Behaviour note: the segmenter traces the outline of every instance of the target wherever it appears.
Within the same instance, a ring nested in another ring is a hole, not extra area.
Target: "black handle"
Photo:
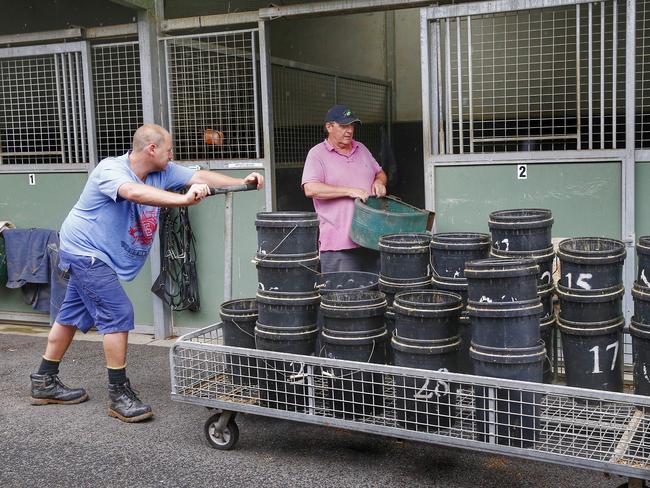
[[[257,190],[257,183],[248,183],[240,185],[235,185],[219,188],[210,188],[210,195],[216,195],[237,192],[244,191]]]

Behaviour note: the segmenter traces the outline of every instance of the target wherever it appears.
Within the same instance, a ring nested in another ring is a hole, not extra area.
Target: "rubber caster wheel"
[[[216,449],[223,450],[229,450],[233,449],[239,438],[239,430],[234,418],[231,418],[221,433],[217,432],[217,424],[222,413],[217,413],[209,418],[204,425],[204,431],[206,438],[211,446]]]

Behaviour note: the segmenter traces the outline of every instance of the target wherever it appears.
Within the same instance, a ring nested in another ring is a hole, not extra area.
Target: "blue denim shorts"
[[[102,261],[94,257],[73,255],[61,251],[59,267],[69,273],[69,282],[65,297],[56,319],[59,324],[74,326],[85,333],[94,325],[99,333],[103,334],[129,331],[134,328],[134,316],[133,307],[120,282],[114,270]]]

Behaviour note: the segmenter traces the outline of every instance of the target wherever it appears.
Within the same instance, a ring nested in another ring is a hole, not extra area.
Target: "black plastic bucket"
[[[292,292],[294,293],[271,291],[258,290],[256,297],[258,305],[259,322],[267,326],[280,327],[297,327],[311,325],[317,323],[317,316],[320,300],[320,295],[315,291],[304,293]]]
[[[622,285],[615,286],[610,288],[593,290],[569,289],[559,284],[556,289],[560,304],[560,309],[559,316],[564,322],[585,323],[585,328],[589,328],[589,323],[604,322],[616,319],[621,316],[623,312],[622,303],[624,293],[624,289]]]
[[[321,273],[317,279],[317,288],[321,295],[328,293],[348,290],[367,291],[378,290],[379,275],[374,273],[355,271],[343,271],[339,272]]]
[[[634,370],[633,377],[635,394],[641,395],[650,396],[650,326],[646,324],[640,323],[632,320],[629,327],[629,332],[632,338],[632,345]]]
[[[543,322],[547,318],[554,315],[554,305],[553,300],[555,289],[553,283],[543,286],[538,286],[537,293],[543,308],[540,318]]]
[[[252,298],[247,298],[227,301],[220,306],[224,344],[228,346],[256,349],[254,330],[258,315],[256,300]],[[233,384],[246,385],[257,383],[256,359],[235,354],[226,354],[227,371],[231,374],[231,380]]]
[[[315,212],[292,212],[263,212],[257,213],[255,222],[258,240],[258,255],[290,255],[314,253],[318,251],[319,218]]]
[[[318,272],[319,258],[317,254],[311,254],[276,256],[272,255],[262,256],[258,254],[255,259],[258,275],[258,288],[265,291],[296,292],[307,292],[315,290],[318,279]]]
[[[650,288],[650,236],[644,236],[639,238],[639,240],[636,246],[637,256],[637,266],[638,270],[637,277],[637,282],[642,286]]]
[[[467,304],[468,292],[468,282],[466,278],[449,278],[432,275],[432,288],[435,290],[448,291],[460,295],[464,306]]]
[[[463,307],[460,295],[448,292],[425,290],[411,292],[403,292],[396,295],[393,305],[395,316],[395,333],[400,338],[424,341],[435,341],[447,339],[457,336],[459,332],[459,318]]]
[[[399,234],[392,234],[381,236],[379,240],[380,262],[381,275],[389,280],[394,279],[409,279],[426,277],[431,275],[429,260],[429,243],[431,239],[431,234],[425,233],[403,233]]]
[[[509,259],[492,258],[483,260],[466,262],[465,274],[468,281],[468,300],[472,302],[501,302],[524,301],[537,298],[537,277],[539,268],[532,259]]]
[[[304,368],[304,364],[299,361],[287,360],[265,359],[260,358],[258,361],[260,398],[262,405],[271,408],[297,412],[301,412],[309,406],[313,388],[309,384],[310,379]],[[315,342],[318,331],[315,326],[299,328],[294,331],[288,332],[284,329],[260,326],[255,328],[255,337],[257,349],[286,353],[305,355],[314,355]]]
[[[459,336],[461,340],[461,344],[458,353],[458,372],[466,374],[472,374],[473,372],[472,362],[469,353],[471,341],[471,320],[467,312],[463,311],[460,316],[459,321]]]
[[[346,291],[328,293],[321,298],[320,310],[323,317],[323,327],[335,333],[340,332],[364,332],[384,327],[384,316],[387,306],[385,295],[378,291],[362,291],[350,290]]]
[[[613,239],[597,237],[578,237],[564,240],[560,242],[557,254],[560,260],[561,274],[559,284],[566,288],[592,290],[621,286],[622,280],[623,265],[626,255],[625,244],[621,241]]]
[[[551,244],[553,218],[550,210],[531,208],[527,209],[519,209],[501,210],[490,213],[488,223],[492,238],[492,248],[499,251],[534,251],[548,248]]]
[[[624,318],[616,320],[589,324],[583,327],[575,327],[573,323],[568,325],[563,319],[558,318],[558,327],[561,333],[562,345],[566,376],[566,382],[568,386],[619,392],[623,391],[623,356],[622,329],[624,325]]]
[[[539,344],[540,336],[540,318],[543,308],[538,298],[517,302],[497,302],[489,303],[469,302],[467,309],[471,322],[471,331],[472,343],[483,347],[504,348],[522,348],[533,347]]]
[[[546,350],[546,356],[543,368],[543,383],[552,383],[554,374],[553,369],[555,353],[555,346],[554,341],[556,320],[555,316],[548,316],[540,322],[540,339],[544,342]]]
[[[489,257],[490,247],[490,234],[467,232],[450,232],[448,233],[437,233],[432,236],[430,246],[431,262],[431,266],[433,274],[444,278],[464,278],[465,263],[468,261],[485,259]]]
[[[385,326],[387,331],[391,337],[394,333],[395,327],[395,322],[396,316],[393,307],[387,307],[386,311],[384,315],[384,320]]]
[[[382,374],[363,370],[361,364],[359,369],[337,367],[323,368],[323,375],[330,378],[329,383],[332,413],[338,418],[353,419],[358,416],[374,416],[383,414],[383,399],[384,395]],[[325,358],[338,359],[363,363],[385,364],[387,360],[387,344],[389,336],[383,329],[379,334],[363,337],[353,337],[330,334],[326,330],[321,333]]]
[[[553,276],[555,257],[555,252],[553,246],[549,246],[551,247],[537,251],[501,251],[494,249],[491,250],[491,256],[500,258],[519,259],[532,259],[539,266],[538,281],[538,286],[547,286],[553,283]]]
[[[637,322],[646,325],[650,325],[650,288],[638,284],[638,282],[634,284],[632,291],[632,295],[634,303],[634,315],[633,319]]]
[[[422,432],[437,432],[442,428],[447,428],[451,426],[455,415],[455,396],[454,389],[449,381],[439,380],[435,381],[396,374],[395,378],[396,406],[397,419],[403,423],[407,429]],[[396,366],[434,371],[443,371],[458,372],[458,352],[461,346],[460,337],[451,338],[444,343],[429,346],[425,345],[417,345],[401,342],[398,337],[393,337],[391,343],[392,352]]]
[[[431,289],[432,285],[431,278],[416,279],[397,282],[388,280],[380,276],[379,283],[379,290],[384,293],[389,307],[392,307],[395,295],[399,293],[411,291]]]
[[[515,447],[532,447],[538,438],[540,426],[539,417],[542,394],[503,387],[492,387],[474,386],[478,438],[482,441]],[[472,344],[470,354],[473,361],[474,373],[477,375],[532,382],[541,382],[543,378],[543,366],[546,356],[546,352],[543,343],[531,348],[515,349],[504,349],[486,348]]]

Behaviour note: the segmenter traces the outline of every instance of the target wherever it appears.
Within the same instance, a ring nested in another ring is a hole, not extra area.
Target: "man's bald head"
[[[169,132],[161,126],[154,124],[144,124],[135,131],[133,139],[132,148],[134,152],[140,152],[150,144],[154,144],[160,146],[168,137],[171,138]]]

